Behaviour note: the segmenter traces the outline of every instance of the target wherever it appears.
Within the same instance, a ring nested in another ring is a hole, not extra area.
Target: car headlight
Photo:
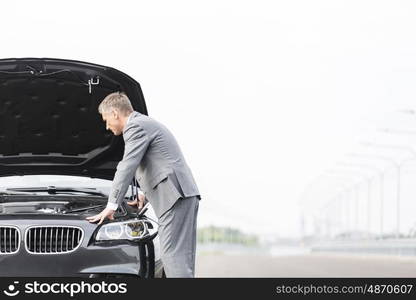
[[[149,234],[148,225],[142,220],[135,220],[137,219],[123,222],[111,223],[103,225],[99,230],[96,236],[96,241],[119,240],[135,240],[143,238]]]

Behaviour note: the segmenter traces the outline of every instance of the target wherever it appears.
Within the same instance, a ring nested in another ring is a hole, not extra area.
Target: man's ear
[[[114,119],[118,119],[119,117],[119,113],[116,109],[112,109],[112,114],[114,118]]]

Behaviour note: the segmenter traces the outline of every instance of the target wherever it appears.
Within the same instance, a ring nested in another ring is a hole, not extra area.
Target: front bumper
[[[17,277],[21,276],[36,277],[80,277],[115,276],[126,275],[144,277],[161,277],[163,268],[160,260],[158,256],[158,238],[145,242],[134,244],[115,244],[107,243],[93,244],[92,237],[97,228],[97,224],[92,224],[86,221],[75,218],[56,218],[41,219],[34,217],[32,218],[19,219],[5,218],[0,219],[0,226],[5,225],[12,225],[17,227],[22,237],[29,226],[36,225],[59,225],[76,226],[80,228],[84,231],[84,237],[79,247],[74,251],[69,253],[51,254],[42,253],[40,254],[32,254],[26,251],[25,243],[25,239],[21,237],[19,251],[13,254],[0,254],[0,276],[10,276]]]

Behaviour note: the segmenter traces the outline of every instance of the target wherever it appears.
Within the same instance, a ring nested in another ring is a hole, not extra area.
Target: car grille
[[[79,227],[59,226],[32,226],[26,230],[26,248],[29,253],[36,254],[62,254],[74,251],[81,244],[83,237],[83,232]]]
[[[1,226],[0,229],[0,253],[3,254],[10,254],[15,253],[18,251],[20,242],[20,234],[17,228],[9,226]]]

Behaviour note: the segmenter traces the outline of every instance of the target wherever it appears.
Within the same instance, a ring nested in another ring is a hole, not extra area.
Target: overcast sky
[[[203,199],[200,206],[199,226],[213,224],[239,227],[246,231],[296,237],[300,231],[299,197],[307,184],[337,160],[357,139],[364,130],[386,113],[405,108],[414,108],[416,71],[416,3],[412,1],[293,1],[89,1],[37,1],[10,1],[2,3],[0,23],[2,34],[0,57],[48,57],[81,60],[114,67],[134,77],[142,86],[150,115],[168,126],[177,138],[198,183]]]

